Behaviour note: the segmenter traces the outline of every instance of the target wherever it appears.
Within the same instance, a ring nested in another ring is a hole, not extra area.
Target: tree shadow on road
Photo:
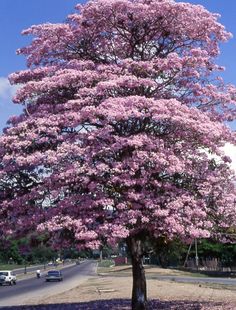
[[[128,299],[112,299],[110,300],[100,300],[87,302],[64,304],[66,303],[58,304],[52,304],[44,305],[46,304],[35,305],[15,306],[7,307],[3,307],[0,309],[23,310],[131,310],[131,301]],[[189,310],[235,310],[236,306],[234,305],[211,302],[185,301],[170,301],[150,300],[148,303],[148,309],[153,310]]]

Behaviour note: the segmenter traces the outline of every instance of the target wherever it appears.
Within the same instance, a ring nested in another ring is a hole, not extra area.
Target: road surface
[[[189,283],[211,283],[227,285],[235,285],[236,287],[236,279],[230,278],[224,278],[206,277],[191,277],[173,276],[160,276],[156,275],[158,276],[150,277],[151,278],[161,280],[170,280],[178,282]]]
[[[43,265],[42,263],[41,265],[33,266],[26,266],[26,274],[32,273],[34,271],[38,270],[38,269],[42,271],[43,272],[45,271],[43,270],[47,270],[53,268],[54,268],[54,267],[53,263],[50,267],[48,264]],[[22,268],[18,268],[13,270],[14,274],[18,275],[25,274],[25,269],[24,267]],[[67,266],[65,265],[70,265],[73,263],[69,262],[67,262],[63,265],[59,265],[65,267]]]
[[[71,266],[62,269],[63,277],[63,282],[46,282],[43,273],[42,278],[38,279],[35,277],[29,279],[19,280],[15,286],[0,286],[0,308],[7,306],[21,305],[30,300],[32,302],[40,297],[45,298],[53,295],[58,294],[75,287],[90,277],[95,275],[96,265],[95,261],[86,261],[78,265]],[[56,269],[59,270],[59,268]]]

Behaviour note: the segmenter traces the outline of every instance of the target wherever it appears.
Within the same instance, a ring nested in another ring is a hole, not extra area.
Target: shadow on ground
[[[1,307],[1,309],[22,310],[84,310],[131,310],[131,304],[130,300],[126,299],[113,299],[111,300],[103,300],[86,302],[66,304],[33,305],[21,306]],[[148,303],[148,309],[153,310],[157,309],[158,310],[162,309],[167,310],[229,310],[236,310],[236,306],[234,305],[210,302],[179,301],[170,301],[150,300]]]

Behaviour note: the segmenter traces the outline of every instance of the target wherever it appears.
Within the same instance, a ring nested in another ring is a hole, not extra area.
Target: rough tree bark
[[[145,271],[143,265],[143,254],[141,241],[138,237],[134,236],[131,236],[127,241],[128,247],[130,251],[132,263],[133,284],[132,293],[132,310],[146,310],[147,308],[147,293],[146,282]]]

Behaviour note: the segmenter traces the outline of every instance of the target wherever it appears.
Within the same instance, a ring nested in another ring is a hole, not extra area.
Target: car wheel
[[[16,285],[16,281],[14,281],[13,284]]]

